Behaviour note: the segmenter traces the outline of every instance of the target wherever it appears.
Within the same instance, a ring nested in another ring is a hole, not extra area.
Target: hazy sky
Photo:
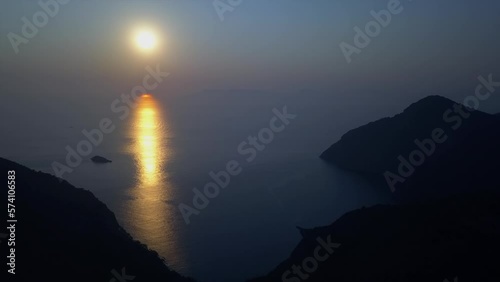
[[[345,0],[285,1],[246,0],[225,15],[221,22],[211,1],[72,1],[60,6],[60,10],[28,43],[19,45],[19,54],[15,54],[7,36],[10,31],[21,35],[22,17],[30,19],[41,9],[37,1],[9,1],[3,4],[1,11],[1,62],[3,81],[30,81],[30,84],[71,85],[77,80],[83,85],[109,83],[125,88],[129,87],[134,79],[141,80],[145,66],[159,64],[173,75],[169,87],[188,90],[215,89],[314,89],[336,93],[348,92],[372,100],[376,97],[389,100],[404,96],[410,101],[430,94],[441,94],[459,99],[475,88],[477,76],[491,73],[500,78],[500,40],[498,36],[500,2],[495,0],[469,1],[401,1],[404,10],[393,17],[391,22],[359,55],[354,55],[352,63],[347,63],[339,47],[342,41],[353,44],[355,26],[364,27],[372,18],[369,11],[386,9],[388,1],[349,1]],[[131,31],[140,24],[145,24],[155,29],[160,36],[162,43],[160,52],[153,56],[146,56],[135,50],[130,41]]]

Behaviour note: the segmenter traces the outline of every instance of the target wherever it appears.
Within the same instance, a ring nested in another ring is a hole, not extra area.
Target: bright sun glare
[[[135,40],[138,47],[143,50],[150,50],[154,49],[157,43],[157,39],[155,34],[151,31],[147,30],[142,30],[137,33],[135,37]]]

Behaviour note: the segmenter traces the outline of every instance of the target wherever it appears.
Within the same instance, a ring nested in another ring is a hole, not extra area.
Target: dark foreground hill
[[[16,275],[6,274],[6,241],[0,243],[1,250],[2,276],[7,276],[8,280],[1,279],[1,281],[79,281],[83,282],[96,281],[192,281],[170,270],[156,252],[150,250],[143,244],[135,240],[120,227],[111,211],[90,192],[73,186],[50,175],[32,170],[7,160],[0,158],[0,170],[7,181],[7,171],[15,170],[16,199],[14,204],[18,221],[16,225]],[[3,186],[2,200],[7,207],[6,185]]]
[[[438,96],[430,96],[413,104],[396,116],[379,120],[349,131],[336,143],[322,153],[321,158],[342,168],[362,173],[383,184],[387,191],[395,191],[398,198],[408,200],[443,196],[477,187],[488,189],[498,189],[497,169],[500,156],[500,121],[497,116],[478,111],[473,111],[446,98]]]
[[[316,282],[336,281],[341,282],[414,282],[429,281],[442,282],[445,278],[452,282],[454,277],[458,277],[458,281],[479,281],[488,282],[499,281],[500,273],[498,254],[500,250],[500,195],[491,191],[480,191],[435,201],[424,204],[415,204],[404,206],[389,206],[383,205],[361,209],[348,213],[329,226],[302,231],[304,237],[288,258],[266,276],[252,280],[252,282],[268,282],[272,281],[297,282],[301,281]],[[299,271],[304,275],[301,279]],[[330,247],[331,255],[328,248],[330,242]]]
[[[272,281],[297,282],[301,281],[318,282],[336,281],[341,282],[381,282],[454,281],[455,276],[460,281],[500,281],[500,272],[498,254],[500,250],[500,179],[497,172],[500,155],[500,121],[496,115],[491,115],[477,111],[473,112],[443,97],[430,96],[412,105],[399,115],[373,122],[349,132],[322,154],[322,158],[343,168],[355,171],[374,179],[384,185],[388,193],[390,186],[385,176],[388,170],[404,180],[396,183],[393,196],[400,205],[382,205],[357,210],[346,214],[329,226],[308,230],[300,229],[303,238],[289,257],[264,277],[252,280],[252,282],[265,282]],[[424,157],[421,162],[415,157],[419,154]],[[407,163],[401,168],[402,157]]]

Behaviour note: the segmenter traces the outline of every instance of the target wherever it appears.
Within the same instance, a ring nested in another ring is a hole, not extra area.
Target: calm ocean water
[[[160,95],[140,98],[129,117],[122,121],[112,112],[106,109],[76,118],[56,118],[64,115],[65,110],[51,119],[27,122],[27,129],[10,128],[16,137],[2,142],[3,156],[33,168],[49,172],[52,161],[64,161],[66,145],[75,146],[83,137],[80,130],[95,128],[100,118],[111,117],[118,128],[112,133],[104,136],[104,142],[93,152],[113,160],[111,164],[97,165],[87,159],[71,173],[63,177],[76,186],[90,190],[112,210],[121,224],[131,235],[159,253],[174,270],[202,281],[240,281],[266,273],[288,256],[300,239],[296,226],[311,227],[329,224],[347,211],[385,201],[366,181],[325,163],[318,158],[319,154],[348,130],[362,123],[348,118],[352,111],[347,106],[321,102],[321,96],[310,98],[289,98],[285,95],[267,96],[263,94],[241,93],[233,94],[209,92],[170,99]],[[230,184],[197,215],[192,215],[189,226],[185,223],[178,208],[179,202],[192,205],[193,187],[201,189],[210,180],[209,171],[221,171],[229,160],[237,160],[242,166],[242,173],[231,178]],[[239,144],[269,125],[273,108],[281,109],[285,106],[297,117],[262,150],[253,161],[249,162],[236,150]]]

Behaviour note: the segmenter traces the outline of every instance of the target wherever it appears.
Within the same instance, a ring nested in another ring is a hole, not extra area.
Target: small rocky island
[[[112,161],[108,159],[101,156],[95,156],[91,158],[92,162],[97,163],[111,163]]]

